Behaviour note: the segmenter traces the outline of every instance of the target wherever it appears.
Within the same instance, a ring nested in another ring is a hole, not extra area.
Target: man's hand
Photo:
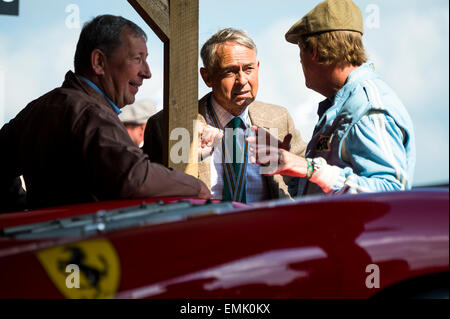
[[[246,141],[250,144],[250,162],[261,165],[261,172],[263,175],[270,176],[278,174],[292,176],[297,176],[302,177],[306,176],[307,170],[307,165],[305,159],[289,152],[290,148],[290,142],[292,138],[292,134],[289,134],[284,137],[283,141],[278,140],[262,127],[252,126],[252,130],[256,131],[256,136],[247,137]]]
[[[261,141],[265,141],[265,145],[268,146],[275,146],[273,142],[271,144],[271,141],[277,140],[278,148],[283,149],[289,151],[291,147],[290,143],[292,139],[292,134],[288,134],[284,137],[283,141],[278,140],[277,138],[272,135],[265,129],[261,127],[256,126],[252,126],[251,129],[256,132],[256,136],[250,136],[245,140],[249,143],[255,143],[259,145]]]
[[[206,185],[205,183],[200,180],[199,179],[200,187],[200,191],[198,195],[198,197],[204,199],[208,199],[212,198],[212,195],[210,191]]]
[[[301,177],[305,177],[307,174],[307,164],[305,158],[298,156],[283,149],[269,146],[262,145],[257,147],[253,146],[250,146],[250,152],[253,154],[249,157],[251,162],[262,166],[260,169],[261,173],[266,176],[270,176],[279,174],[288,176]]]
[[[292,134],[289,134],[284,137],[283,141],[278,140],[278,139],[269,133],[266,129],[256,126],[252,126],[252,130],[256,132],[256,136],[251,136],[246,139],[250,146],[250,150],[254,150],[253,152],[255,156],[255,161],[259,164],[263,166],[268,166],[270,163],[258,160],[260,155],[271,155],[271,153],[264,153],[263,149],[267,152],[273,152],[275,151],[277,155],[279,150],[283,150],[290,151],[290,143],[292,138]],[[275,161],[277,164],[278,160],[276,157]],[[269,156],[265,158],[270,158]]]
[[[198,127],[199,137],[198,135],[199,141],[198,140],[199,148],[199,161],[206,158],[211,155],[215,147],[219,145],[221,141],[223,136],[223,132],[217,128],[211,126],[203,123],[199,121]]]

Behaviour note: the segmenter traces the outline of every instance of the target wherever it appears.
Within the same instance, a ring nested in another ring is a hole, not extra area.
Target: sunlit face
[[[216,52],[216,64],[211,73],[202,68],[201,73],[207,86],[212,88],[214,98],[222,107],[235,116],[240,115],[246,108],[249,104],[255,100],[258,89],[258,78],[259,62],[256,58],[256,52],[253,50],[234,42],[227,42],[218,46]]]
[[[300,52],[300,60],[302,67],[305,79],[305,86],[311,89],[314,89],[313,81],[313,77],[314,73],[312,70],[312,55],[309,51],[301,49],[300,45],[299,44]]]
[[[100,80],[104,93],[120,108],[126,105],[134,103],[138,89],[142,84],[144,79],[148,79],[152,76],[149,67],[146,61],[148,54],[145,40],[141,37],[138,37],[129,30],[125,29],[122,33],[122,45],[115,50],[113,54],[105,59],[104,73]]]
[[[145,124],[135,125],[125,125],[126,128],[129,134],[131,139],[138,147],[142,147],[142,146],[144,139],[144,135],[146,124],[144,123]]]

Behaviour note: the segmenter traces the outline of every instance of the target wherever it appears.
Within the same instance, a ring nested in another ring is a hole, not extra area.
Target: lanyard
[[[231,194],[233,201],[243,202],[245,194],[245,180],[248,158],[248,143],[249,142],[245,141],[244,148],[244,159],[242,164],[237,175],[236,174],[232,166],[233,162],[231,154],[231,163],[230,160],[230,156],[229,152],[226,152],[225,141],[225,133],[222,140],[222,164],[224,173],[227,183],[224,183],[224,187],[228,186],[229,193]],[[207,105],[207,109],[209,116],[213,123],[216,128],[223,130],[223,128],[218,120],[215,112],[212,106],[210,101],[211,97],[209,97]],[[249,136],[245,133],[244,140]]]
[[[83,76],[79,75],[77,75],[93,88],[106,99],[106,100],[110,105],[114,111],[118,114],[120,114],[122,111],[116,106],[112,100],[107,97],[94,83]]]

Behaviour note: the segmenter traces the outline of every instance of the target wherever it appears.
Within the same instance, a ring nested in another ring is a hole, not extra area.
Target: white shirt
[[[246,175],[246,197],[247,203],[250,203],[269,199],[269,193],[267,184],[264,178],[259,172],[259,165],[251,163],[248,156],[248,161]],[[211,192],[215,199],[222,199],[223,195],[224,179],[223,181],[222,147],[216,147],[212,155],[206,160],[210,161],[210,172]],[[216,116],[222,127],[225,127],[235,116],[230,113],[218,104],[212,96],[211,101]],[[239,116],[247,128],[251,136],[256,134],[250,128],[252,124],[248,112],[248,106]],[[242,150],[245,142],[245,129],[239,128],[236,137],[240,147]],[[206,120],[209,125],[214,126],[212,119],[209,117],[209,113],[207,112]],[[212,159],[215,163],[211,163]]]

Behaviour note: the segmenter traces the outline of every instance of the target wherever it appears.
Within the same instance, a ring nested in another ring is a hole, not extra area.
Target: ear
[[[143,137],[145,131],[146,125],[146,123],[142,123],[144,124],[140,124],[139,129],[139,135]]]
[[[212,87],[212,82],[210,77],[206,68],[202,67],[200,69],[200,73],[204,82],[208,87]]]
[[[103,75],[105,74],[105,70],[106,56],[101,50],[97,49],[96,49],[91,52],[91,65],[92,69],[96,75]]]

